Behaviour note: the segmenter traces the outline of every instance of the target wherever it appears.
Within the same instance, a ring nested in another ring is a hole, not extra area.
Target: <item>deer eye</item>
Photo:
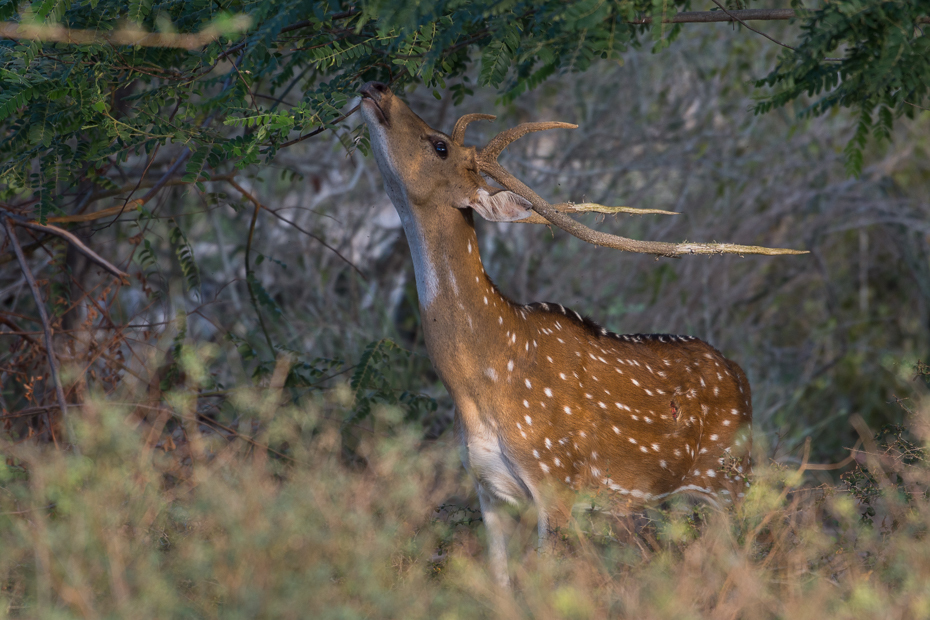
[[[445,142],[441,141],[436,141],[433,145],[436,152],[442,159],[446,158],[448,154],[447,146]]]

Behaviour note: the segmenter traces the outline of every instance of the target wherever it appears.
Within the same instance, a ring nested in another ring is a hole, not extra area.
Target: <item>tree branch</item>
[[[729,11],[717,0],[712,0],[720,9],[724,13],[751,31],[764,37],[776,44],[790,50],[797,52],[797,49],[791,46],[787,45],[760,31],[752,27],[745,23],[745,20],[735,15],[735,11]]]
[[[256,313],[260,327],[269,348],[269,353],[272,358],[276,357],[274,346],[266,327],[261,310],[255,296],[252,281],[254,277],[250,264],[250,255],[258,213],[261,209],[262,205],[259,201],[243,190],[239,189],[254,203],[254,208],[246,244],[244,260],[246,272],[246,283],[251,302]],[[235,184],[234,180],[229,183]]]
[[[112,215],[116,215],[123,211],[134,211],[141,205],[134,201],[127,201],[125,204],[107,208],[95,212],[75,215],[46,217],[46,222],[53,223],[73,223],[94,221]],[[150,181],[129,184],[114,190],[108,190],[91,195],[87,202],[94,202],[106,198],[115,196],[138,189],[145,189],[153,187],[157,182]],[[219,175],[211,177],[199,177],[195,181],[189,182],[179,179],[171,179],[163,181],[161,187],[187,185],[198,182],[225,181],[235,177],[232,175]]]
[[[54,235],[62,238],[72,244],[75,248],[89,259],[102,267],[110,273],[118,278],[125,284],[129,282],[129,275],[120,270],[88,247],[75,235],[67,231],[55,226],[40,224],[36,222],[25,221],[14,219],[9,211],[0,207],[0,213],[6,214],[10,223],[24,227]],[[20,252],[23,250],[19,248]]]
[[[0,38],[13,39],[25,39],[77,45],[94,45],[109,44],[115,46],[174,48],[193,50],[200,48],[224,34],[247,31],[253,21],[248,15],[238,15],[233,17],[229,28],[223,32],[213,26],[209,26],[200,32],[191,34],[154,33],[135,28],[123,28],[107,33],[95,30],[70,29],[60,25],[28,24],[13,22],[0,22]]]
[[[46,349],[51,378],[54,385],[59,407],[63,418],[67,415],[67,404],[58,369],[58,365],[53,346],[53,335],[48,316],[39,288],[26,260],[21,247],[12,228],[10,220],[4,216],[0,216],[0,221],[15,253],[22,272],[30,287],[34,301],[37,307],[43,329]],[[55,446],[59,447],[51,422],[51,415],[47,411],[45,417],[47,429]]]
[[[773,21],[793,19],[796,15],[794,9],[746,9],[722,12],[718,11],[695,11],[681,12],[668,19],[661,20],[661,23],[708,23],[742,21]],[[635,24],[649,24],[653,23],[652,17],[644,17],[628,22]]]
[[[728,10],[722,11],[693,11],[681,12],[670,18],[661,20],[661,23],[706,23],[729,22],[762,21],[781,21],[788,20],[798,17],[793,9],[756,9]],[[649,24],[653,23],[652,17],[644,17],[639,19],[632,20],[627,23],[638,24]],[[918,17],[916,23],[930,23],[930,17]]]

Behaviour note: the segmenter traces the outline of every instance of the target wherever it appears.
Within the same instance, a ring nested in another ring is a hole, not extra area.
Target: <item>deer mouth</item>
[[[361,100],[361,105],[363,108],[373,112],[378,121],[383,124],[387,124],[387,117],[384,111],[381,107],[379,101],[381,94],[369,82],[360,88]]]

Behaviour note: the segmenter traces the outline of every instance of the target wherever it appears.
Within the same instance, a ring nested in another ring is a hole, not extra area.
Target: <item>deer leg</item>
[[[537,551],[539,555],[543,555],[552,551],[554,544],[553,534],[551,529],[551,520],[549,515],[538,502],[537,504],[538,522],[538,540]]]
[[[537,511],[538,543],[537,550],[540,555],[553,553],[556,549],[558,531],[569,523],[573,497],[570,492],[550,488],[541,491],[537,489],[533,494],[533,501]]]
[[[496,582],[503,588],[510,588],[510,583],[507,562],[507,549],[503,523],[504,513],[504,502],[485,490],[479,482],[477,488],[482,516],[487,534],[489,561],[492,574]]]

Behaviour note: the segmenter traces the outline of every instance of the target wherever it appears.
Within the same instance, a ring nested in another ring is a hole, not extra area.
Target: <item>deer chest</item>
[[[456,420],[457,433],[460,444],[462,461],[467,470],[481,485],[484,489],[500,499],[512,504],[516,504],[532,500],[526,477],[522,475],[519,467],[507,453],[504,443],[498,433],[486,425],[479,422],[465,424],[458,414]]]

